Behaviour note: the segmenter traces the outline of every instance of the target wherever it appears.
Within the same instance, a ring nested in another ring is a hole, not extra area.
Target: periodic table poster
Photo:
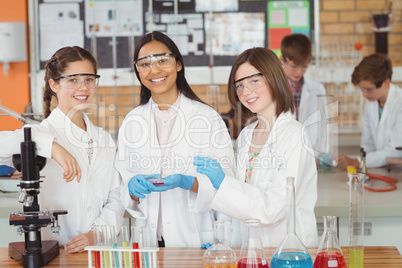
[[[310,1],[270,1],[267,6],[268,30],[268,47],[272,50],[280,57],[280,49],[281,41],[284,36],[294,33],[301,33],[311,38],[310,15]]]

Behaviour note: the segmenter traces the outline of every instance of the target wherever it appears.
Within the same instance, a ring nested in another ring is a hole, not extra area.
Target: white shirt
[[[284,238],[287,232],[286,197],[286,177],[295,177],[296,227],[296,232],[305,246],[318,246],[316,221],[314,210],[317,198],[317,173],[314,155],[307,135],[301,124],[292,118],[292,114],[288,112],[282,114],[278,117],[262,150],[254,161],[250,184],[244,182],[244,178],[248,160],[248,151],[251,143],[253,131],[258,122],[253,123],[243,129],[237,140],[237,160],[236,177],[226,175],[212,203],[212,208],[242,222],[246,219],[254,218],[261,220],[261,236],[264,247],[277,247]],[[232,235],[232,246],[240,246],[241,236],[241,229],[238,222],[234,222],[237,226]]]
[[[364,113],[361,145],[367,153],[366,156],[366,166],[370,168],[385,166],[387,157],[402,157],[402,152],[394,148],[402,146],[402,89],[391,83],[388,94],[382,113],[381,120],[379,120],[378,103],[377,101],[372,102],[366,101]]]
[[[199,247],[203,243],[213,241],[213,223],[210,216],[210,205],[215,193],[214,189],[208,177],[196,172],[196,168],[193,164],[195,155],[211,157],[224,163],[224,173],[233,175],[234,155],[230,137],[221,116],[209,106],[180,95],[180,107],[165,150],[164,156],[162,157],[157,136],[155,119],[152,115],[150,102],[135,108],[126,116],[119,131],[118,157],[116,161],[116,167],[122,176],[124,185],[121,194],[122,201],[127,211],[135,218],[135,227],[144,226],[145,231],[151,235],[152,244],[156,245],[158,216],[160,203],[162,203],[163,235],[166,247]],[[150,175],[160,172],[162,164],[170,164],[164,166],[163,177],[173,174],[182,174],[197,177],[198,185],[198,194],[178,187],[161,193],[153,192],[149,194],[139,203],[134,202],[129,195],[128,183],[132,177],[138,174]]]
[[[84,115],[87,131],[83,130],[74,124],[60,109],[56,108],[51,114],[38,125],[32,125],[32,138],[37,146],[37,154],[48,158],[47,163],[40,174],[45,176],[41,185],[41,191],[38,197],[41,210],[67,210],[69,214],[59,216],[60,238],[53,238],[50,230],[42,229],[42,240],[52,240],[57,239],[62,246],[76,235],[90,231],[92,224],[106,224],[114,227],[119,231],[123,221],[124,208],[120,202],[119,193],[121,182],[118,172],[113,166],[116,151],[115,144],[110,135],[90,122],[88,117]],[[64,171],[56,161],[50,158],[53,140],[61,145],[75,157],[81,169],[82,177],[79,184],[75,179],[67,184],[63,178]],[[0,162],[11,165],[12,154],[19,154],[19,144],[23,139],[23,130],[0,132]]]

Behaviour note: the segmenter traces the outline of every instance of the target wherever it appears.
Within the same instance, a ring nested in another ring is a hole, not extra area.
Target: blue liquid
[[[303,253],[298,253],[290,252],[288,253],[281,253],[280,255],[276,254],[272,257],[271,264],[271,268],[312,268],[313,266],[312,260],[310,255]]]
[[[318,167],[322,169],[331,169],[332,167],[333,157],[332,153],[323,153],[318,156]]]
[[[144,254],[144,268],[148,268],[150,267],[149,260],[149,253],[147,252],[142,253]]]
[[[119,256],[119,252],[114,251],[113,253],[114,257],[115,268],[120,268]],[[118,248],[117,243],[115,243],[111,246],[116,249]]]

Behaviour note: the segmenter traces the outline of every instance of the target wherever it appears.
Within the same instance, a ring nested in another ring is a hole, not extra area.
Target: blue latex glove
[[[197,172],[206,175],[210,180],[215,189],[219,189],[220,186],[222,182],[225,177],[225,174],[222,169],[220,163],[213,159],[208,157],[195,156],[194,159],[194,163],[193,163],[197,168]]]
[[[186,190],[190,190],[192,188],[195,179],[194,176],[191,176],[179,174],[175,174],[165,177],[164,183],[165,185],[157,187],[154,188],[156,188],[160,191],[164,191],[178,187],[179,187]]]
[[[146,180],[152,178],[159,178],[162,176],[159,174],[147,175],[143,175],[139,174],[131,178],[128,184],[129,193],[130,195],[134,195],[139,198],[145,198],[144,194],[148,194],[151,193],[150,187],[154,185]]]

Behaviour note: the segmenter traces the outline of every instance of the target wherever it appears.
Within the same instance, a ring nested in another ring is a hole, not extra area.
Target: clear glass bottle
[[[284,239],[278,247],[272,257],[271,264],[271,268],[284,268],[282,267],[290,268],[294,267],[301,268],[312,268],[313,265],[311,257],[309,253],[301,241],[296,234],[295,207],[295,196],[294,177],[287,177],[286,196],[286,201],[288,216],[287,229],[287,233]]]
[[[318,249],[313,268],[347,268],[339,243],[337,236],[336,225],[336,220],[337,220],[336,216],[324,216],[324,232]]]
[[[249,219],[244,221],[245,227],[246,227],[243,236],[242,244],[238,263],[236,268],[269,268],[268,262],[265,256],[264,250],[260,234],[260,221],[257,219]]]
[[[350,242],[349,244],[350,268],[362,268],[363,266],[364,248],[363,244],[364,224],[364,184],[365,174],[359,173],[353,173],[349,175],[349,200],[350,204],[349,213],[349,228]]]
[[[206,250],[203,256],[203,260],[204,268],[236,268],[236,255],[232,248],[231,248],[226,244],[225,229],[225,221],[214,221],[214,244]]]

